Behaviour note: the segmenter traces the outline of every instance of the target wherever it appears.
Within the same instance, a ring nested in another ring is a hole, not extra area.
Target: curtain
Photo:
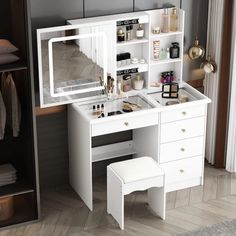
[[[231,84],[230,89],[231,87],[230,100],[229,114],[228,133],[227,151],[226,160],[226,170],[230,172],[235,172],[236,174],[236,92],[235,94],[236,86],[236,67],[235,69],[236,61],[236,29],[234,24],[233,27],[232,46],[231,67]],[[236,20],[236,4],[234,4],[234,17],[233,22],[235,22]]]
[[[214,164],[215,160],[215,141],[216,133],[217,115],[218,93],[219,89],[220,71],[220,67],[217,72],[206,75],[204,82],[205,91],[205,95],[209,97],[212,101],[208,108],[207,130],[206,143],[206,158],[210,164]],[[209,55],[215,60],[218,67],[221,63],[222,41],[223,24],[224,14],[224,2],[228,0],[209,0],[208,21],[208,28],[206,56]]]

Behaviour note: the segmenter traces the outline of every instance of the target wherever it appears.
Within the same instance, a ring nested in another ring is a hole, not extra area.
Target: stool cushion
[[[112,168],[113,171],[122,179],[124,183],[129,183],[131,182],[140,180],[154,177],[163,176],[164,174],[163,170],[161,169],[157,163],[153,158],[149,157],[140,157],[142,158],[137,158],[125,161],[118,162],[110,164],[108,167]]]

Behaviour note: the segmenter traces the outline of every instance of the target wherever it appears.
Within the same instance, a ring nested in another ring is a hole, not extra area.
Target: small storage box
[[[4,221],[7,220],[13,216],[14,212],[14,200],[12,196],[10,197],[0,198],[0,221]]]

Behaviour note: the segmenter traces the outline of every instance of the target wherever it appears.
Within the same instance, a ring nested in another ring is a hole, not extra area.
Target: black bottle
[[[180,50],[179,43],[175,42],[173,42],[171,47],[170,48],[170,58],[172,59],[179,58]]]

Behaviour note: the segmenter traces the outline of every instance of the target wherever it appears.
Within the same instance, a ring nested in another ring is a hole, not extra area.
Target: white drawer
[[[161,127],[161,143],[173,142],[174,141],[190,138],[204,135],[205,127],[205,117],[199,117],[191,119],[185,120],[170,123],[162,124]]]
[[[161,113],[161,123],[166,123],[180,120],[192,118],[202,116],[206,115],[205,114],[205,105],[200,105],[202,106],[196,106],[179,109],[173,110],[165,111]]]
[[[163,168],[163,169],[165,173],[165,182],[166,184],[171,183],[175,183],[192,179],[203,176],[202,175],[203,167],[203,160],[202,156],[199,156],[195,157],[182,160],[176,161],[171,162],[159,165]]]
[[[204,136],[200,136],[200,137],[193,138],[174,142],[162,144],[160,146],[160,163],[164,163],[177,160],[183,159],[189,157],[198,156],[203,154],[204,140]]]
[[[156,112],[154,113],[142,115],[135,115],[137,116],[124,118],[120,114],[121,119],[111,120],[104,122],[95,124],[92,125],[92,136],[97,136],[106,134],[111,133],[129,130],[139,128],[150,126],[159,124],[158,123],[158,113]]]

